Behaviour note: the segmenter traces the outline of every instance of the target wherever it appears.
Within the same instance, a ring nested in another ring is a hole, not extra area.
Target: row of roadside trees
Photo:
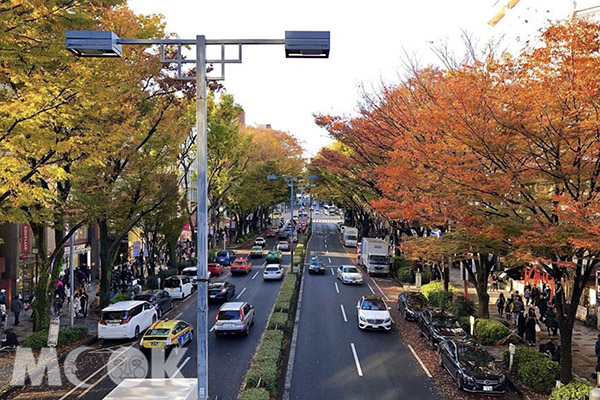
[[[52,292],[59,275],[58,265],[63,261],[63,246],[77,229],[84,225],[97,225],[100,239],[101,304],[108,304],[112,268],[122,241],[133,228],[139,227],[156,252],[175,254],[175,246],[184,224],[193,218],[195,204],[187,201],[194,180],[195,136],[194,82],[176,80],[170,67],[161,64],[159,54],[141,47],[125,47],[122,59],[83,59],[75,57],[64,49],[64,34],[67,29],[92,29],[111,30],[122,38],[169,38],[162,16],[135,15],[122,0],[102,0],[91,2],[68,0],[25,0],[18,2],[0,2],[0,223],[24,223],[30,225],[39,253],[38,281],[35,286],[34,329],[47,327]],[[242,110],[230,95],[212,93],[208,102],[209,154],[209,200],[211,211],[226,209],[245,214],[268,209],[285,197],[286,187],[275,185],[263,188],[260,198],[250,199],[253,193],[245,188],[257,186],[257,169],[280,174],[301,167],[300,149],[294,139],[282,132],[254,130],[240,126],[239,117]],[[271,153],[255,156],[254,149],[271,143]],[[49,252],[45,237],[55,239]],[[271,132],[280,139],[272,143]]]
[[[404,79],[364,98],[359,117],[317,116],[317,123],[326,128],[337,142],[323,151],[312,161],[312,166],[345,207],[358,209],[374,218],[384,218],[396,229],[411,237],[416,233],[439,228],[443,233],[441,238],[426,237],[404,240],[402,248],[409,257],[447,267],[453,262],[474,258],[476,267],[470,274],[477,287],[480,317],[488,317],[487,285],[491,268],[501,256],[505,265],[516,264],[538,266],[557,282],[555,301],[561,337],[561,382],[568,383],[572,378],[571,342],[576,310],[587,282],[598,264],[600,253],[600,86],[597,78],[599,71],[600,25],[584,20],[576,19],[549,26],[540,33],[540,40],[515,55],[497,54],[493,48],[480,55],[470,47],[468,57],[460,63],[444,58],[444,68],[410,66]]]

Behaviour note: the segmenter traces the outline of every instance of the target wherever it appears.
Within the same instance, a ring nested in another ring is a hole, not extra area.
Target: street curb
[[[300,316],[303,292],[304,284],[304,279],[305,275],[304,271],[301,275],[300,285],[295,317],[293,330],[292,339],[288,361],[285,374],[286,373],[283,396],[282,397],[283,400],[289,400],[290,398],[291,385],[296,349],[298,333],[299,329],[298,328]],[[311,236],[307,242],[304,263],[301,268],[304,270],[304,264],[306,263],[306,259],[309,255],[308,249],[313,236],[313,228],[311,225]]]
[[[8,384],[8,388],[1,392],[0,393],[0,399],[4,399],[16,391],[26,386],[10,386],[10,381]],[[26,375],[24,381],[25,385],[31,384],[30,375],[36,375],[40,371],[44,372],[47,368],[47,364],[37,367],[36,371],[30,372]],[[89,338],[80,344],[80,346],[88,346],[94,343],[99,340],[96,334]],[[58,363],[59,365],[64,362],[68,354],[68,351],[58,357]]]

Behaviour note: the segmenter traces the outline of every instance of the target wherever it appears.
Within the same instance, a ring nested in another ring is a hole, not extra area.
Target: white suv
[[[220,307],[217,313],[214,327],[215,335],[218,336],[228,334],[242,333],[247,336],[250,334],[250,328],[254,323],[255,311],[253,306],[245,302],[227,302]]]
[[[343,265],[338,268],[337,273],[337,278],[341,280],[345,284],[354,284],[363,285],[363,278],[361,274],[358,269],[354,266],[350,265]]]
[[[111,339],[138,338],[141,332],[148,328],[154,322],[158,319],[157,310],[149,303],[145,301],[135,300],[130,301],[122,301],[111,305],[103,309],[101,317],[98,323],[98,339]]]
[[[387,331],[391,330],[392,324],[391,316],[389,311],[391,308],[387,306],[382,298],[374,296],[363,296],[358,302],[357,306],[358,312],[358,327],[361,329],[375,329],[377,330],[382,329]]]

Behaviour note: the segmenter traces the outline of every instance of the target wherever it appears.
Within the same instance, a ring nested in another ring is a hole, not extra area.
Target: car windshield
[[[380,263],[385,264],[389,263],[389,259],[388,256],[378,255],[371,255],[369,258],[371,262],[376,263]]]
[[[262,251],[262,248],[259,246],[255,246],[257,247],[253,247],[252,250],[253,251]]]
[[[129,315],[129,311],[125,310],[127,311],[117,311],[103,312],[102,316],[102,320],[106,321],[110,321],[123,320],[127,319]]]
[[[288,242],[282,241],[281,243],[280,241],[280,245],[288,245]]]
[[[310,263],[313,265],[321,265],[324,263],[321,260],[312,258]]]
[[[366,310],[378,311],[379,310],[387,310],[387,308],[385,304],[382,300],[378,299],[365,299],[362,304],[361,309]]]
[[[134,300],[139,300],[146,301],[150,302],[154,300],[154,295],[150,294],[139,294],[134,297]]]
[[[269,253],[269,255],[278,255],[278,252],[275,250],[271,250]]]
[[[209,289],[220,289],[224,287],[224,284],[222,283],[209,283],[208,288]]]
[[[188,276],[195,276],[197,275],[197,271],[195,270],[185,270],[181,273]]]
[[[217,251],[217,256],[220,257],[225,257],[227,256],[227,252],[225,251],[219,251],[218,253]]]
[[[234,261],[234,263],[232,264],[237,265],[241,265],[245,264],[245,261],[241,261],[237,260],[239,261]]]
[[[145,336],[165,336],[169,334],[170,330],[171,329],[165,328],[157,328],[155,329],[150,329],[146,332]]]
[[[240,319],[240,312],[236,310],[226,310],[222,311],[219,311],[218,316],[218,320],[235,320]]]
[[[346,240],[356,240],[357,238],[357,236],[353,235],[346,235]]]
[[[460,362],[472,365],[483,365],[488,364],[494,360],[491,355],[481,348],[474,346],[463,346],[458,348],[458,356]]]
[[[432,320],[434,326],[442,328],[457,329],[461,329],[459,322],[455,319],[451,317],[438,316],[434,316]]]
[[[344,267],[343,270],[343,272],[348,273],[359,273],[358,269],[354,267]]]
[[[267,267],[266,266],[265,271],[271,272],[278,271],[279,269],[279,267],[275,266],[271,266],[273,267]]]
[[[164,286],[168,288],[178,288],[180,285],[180,280],[177,278],[169,278],[165,281],[165,285]]]

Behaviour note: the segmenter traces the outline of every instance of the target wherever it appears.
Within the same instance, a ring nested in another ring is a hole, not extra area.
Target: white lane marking
[[[324,247],[327,249],[327,244],[325,243]]]
[[[231,272],[227,272],[227,274],[220,279],[225,279],[231,275]]]
[[[340,291],[339,293],[339,288],[337,282],[334,282],[335,284],[336,291],[339,295]]]
[[[174,375],[172,376],[174,377],[181,373],[181,371],[183,368],[191,358],[192,357],[187,357],[176,370]]]
[[[182,314],[181,311],[180,313],[176,315],[173,319],[175,320],[179,318]]]
[[[257,271],[252,278],[252,280],[254,280],[258,274],[260,272],[258,271]]]
[[[332,267],[330,270],[333,276],[334,275],[335,275],[334,269]]]
[[[344,322],[348,322],[347,319],[345,311],[343,304],[340,304],[341,309],[344,321]]]
[[[366,286],[368,286],[372,293],[372,294],[376,294],[375,293],[371,286],[369,284]]]
[[[332,258],[328,257],[328,262],[331,263],[332,263],[331,259]]]
[[[245,286],[241,292],[240,292],[236,298],[237,299],[239,299],[244,292],[245,292],[246,288]]]
[[[373,283],[377,286],[378,290],[380,291],[386,301],[389,301],[389,299],[378,284],[377,283],[374,278],[373,280],[372,278]]]
[[[363,376],[362,368],[361,367],[355,347],[354,343],[351,343],[351,347],[355,362],[355,363],[357,370],[359,376]]]
[[[103,366],[97,370],[92,374],[88,376],[85,380],[81,382],[62,397],[58,400],[63,400],[68,398],[71,394],[82,386],[86,384],[89,380],[102,371],[106,367]],[[111,372],[116,368],[122,366],[118,364],[101,377],[98,381],[91,385],[88,389],[84,394],[100,382]],[[125,353],[128,349],[132,348],[135,343],[133,343],[127,347],[121,352],[115,357],[117,357]]]
[[[214,331],[215,327],[215,325],[213,325],[211,329],[208,331],[210,332]]]
[[[434,377],[432,375],[422,361],[410,344],[407,345],[407,346],[417,360],[420,365],[423,369],[428,377],[430,378]]]

